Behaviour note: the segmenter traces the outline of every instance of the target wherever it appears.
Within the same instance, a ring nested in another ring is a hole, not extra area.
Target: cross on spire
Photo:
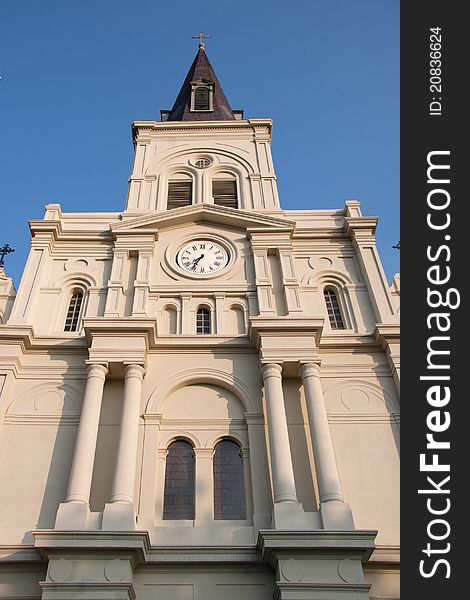
[[[204,39],[207,39],[213,37],[210,35],[204,35],[204,34],[201,30],[198,35],[195,35],[191,37],[194,39],[198,39],[199,37],[199,47],[200,49],[204,49],[205,45],[204,43]]]

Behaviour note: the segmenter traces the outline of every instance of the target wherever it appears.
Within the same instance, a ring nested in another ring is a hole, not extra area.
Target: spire
[[[168,113],[167,121],[206,121],[233,120],[237,119],[236,113],[231,108],[206,54],[203,41],[201,39],[198,52],[191,66],[171,111],[162,111],[162,119]],[[203,106],[206,101],[208,106]],[[203,104],[198,104],[199,100]]]

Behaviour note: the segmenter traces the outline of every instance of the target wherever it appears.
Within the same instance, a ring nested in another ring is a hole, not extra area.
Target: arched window
[[[193,448],[189,442],[182,440],[177,440],[168,447],[168,453],[166,461],[164,497],[163,519],[167,520],[186,519],[195,519],[195,462]]]
[[[210,313],[209,309],[205,308],[198,308],[196,315],[196,334],[211,334],[211,324]]]
[[[78,330],[81,313],[83,302],[83,293],[79,291],[73,293],[70,300],[65,322],[64,331],[69,332],[75,332]]]
[[[337,296],[336,292],[330,288],[326,288],[324,291],[324,296],[331,329],[338,330],[345,329],[345,327],[339,302]]]
[[[193,187],[191,178],[184,175],[178,175],[178,179],[173,179],[168,182],[168,186],[167,209],[169,210],[192,204],[192,191]]]
[[[214,518],[217,520],[242,520],[246,518],[245,497],[245,491],[243,471],[243,459],[241,455],[241,450],[238,444],[230,440],[223,440],[216,444],[213,461],[214,499]]]
[[[212,191],[213,201],[215,205],[233,208],[238,208],[237,184],[236,179],[227,174],[224,178],[215,178],[212,182]]]

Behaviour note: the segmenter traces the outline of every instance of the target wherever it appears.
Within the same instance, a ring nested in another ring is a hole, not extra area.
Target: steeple
[[[189,70],[171,111],[161,110],[162,121],[217,121],[234,120],[243,118],[243,111],[236,111],[232,110],[207,56],[202,41],[199,45],[198,52]]]

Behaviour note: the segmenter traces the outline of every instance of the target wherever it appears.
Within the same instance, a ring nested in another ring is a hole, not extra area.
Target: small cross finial
[[[5,266],[4,265],[4,256],[15,251],[14,249],[9,246],[9,244],[4,244],[0,249],[0,268]]]
[[[209,35],[203,35],[205,34],[201,31],[198,35],[192,36],[193,39],[198,39],[199,37],[199,47],[200,49],[204,49],[205,45],[204,43],[204,39],[210,38],[213,36]]]

